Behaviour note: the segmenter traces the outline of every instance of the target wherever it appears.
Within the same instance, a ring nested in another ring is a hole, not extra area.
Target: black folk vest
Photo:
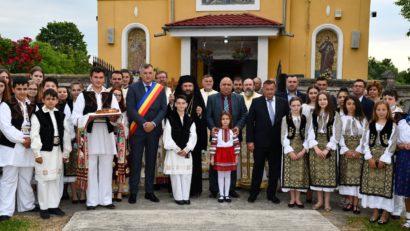
[[[42,145],[41,151],[52,151],[54,144],[53,146],[54,136],[54,128],[51,117],[49,112],[45,112],[41,109],[34,113],[35,114],[40,124],[40,134]],[[62,112],[58,111],[54,111],[55,118],[57,123],[58,136],[60,141],[59,145],[61,149],[61,151],[63,151],[64,129],[64,122],[65,114]]]
[[[97,105],[97,101],[96,97],[95,92],[91,91],[83,91],[84,100],[85,104],[83,112],[83,115],[90,113],[96,112],[98,107]],[[103,92],[101,93],[102,97],[102,109],[111,108],[111,103],[113,99],[112,94],[113,93],[107,92]],[[108,130],[109,133],[113,132],[114,129],[108,118],[106,118],[106,122]],[[87,128],[87,132],[90,133],[92,132],[92,129],[94,121],[90,122]]]
[[[24,119],[23,111],[22,111],[16,98],[14,97],[8,102],[4,102],[2,103],[7,103],[10,109],[11,113],[11,123],[17,130],[21,130],[21,129]],[[0,145],[8,146],[9,147],[14,148],[16,144],[12,142],[7,139],[3,131],[3,134],[0,138]],[[28,115],[31,119],[31,115],[35,112],[36,106],[35,104],[31,103],[30,104],[26,103]]]

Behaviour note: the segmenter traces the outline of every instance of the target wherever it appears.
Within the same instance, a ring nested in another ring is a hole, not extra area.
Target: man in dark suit
[[[130,193],[128,201],[130,204],[136,203],[136,200],[140,178],[142,157],[145,149],[145,198],[153,202],[160,202],[153,192],[154,190],[155,165],[156,161],[159,138],[162,132],[162,121],[165,116],[167,108],[166,97],[164,88],[149,108],[145,116],[143,116],[138,112],[137,107],[144,96],[156,83],[153,82],[154,76],[153,65],[147,64],[143,66],[140,81],[130,86],[126,97],[128,118],[130,124],[135,121],[138,126],[134,134],[129,136],[131,150],[130,155],[130,165],[131,169],[129,181]]]
[[[280,200],[276,196],[276,189],[281,170],[281,158],[282,154],[281,135],[281,121],[283,117],[289,113],[289,106],[287,100],[279,97],[275,97],[276,86],[275,82],[271,80],[266,80],[263,85],[263,96],[258,98],[254,99],[249,110],[248,119],[246,130],[246,139],[248,150],[254,153],[254,164],[252,176],[250,195],[247,201],[252,203],[255,201],[260,191],[260,185],[261,183],[266,160],[268,160],[269,168],[269,176],[267,192],[267,199],[275,203],[280,203]]]
[[[287,76],[286,81],[286,91],[284,92],[279,92],[275,95],[277,96],[285,99],[289,102],[291,98],[297,96],[301,98],[304,103],[306,102],[306,94],[303,93],[298,90],[298,87],[299,81],[297,77],[298,76],[293,76],[289,75],[291,76]]]
[[[216,94],[209,96],[206,109],[206,116],[208,128],[213,132],[216,132],[216,130],[220,125],[220,118],[222,111],[226,110],[233,116],[234,133],[239,134],[239,138],[241,141],[240,132],[245,125],[247,116],[247,109],[244,101],[243,96],[236,94],[232,93],[233,84],[231,79],[228,77],[224,77],[220,82],[220,92]],[[217,171],[213,170],[211,165],[209,172],[209,189],[211,193],[211,197],[215,197],[216,198],[218,190]],[[231,176],[230,197],[239,197],[235,190],[236,180],[237,176],[236,171],[231,171]]]
[[[370,121],[371,120],[373,111],[374,103],[372,100],[368,99],[364,96],[364,92],[366,88],[366,83],[365,81],[361,79],[358,79],[353,82],[352,93],[358,98],[361,103],[362,109],[368,121]]]

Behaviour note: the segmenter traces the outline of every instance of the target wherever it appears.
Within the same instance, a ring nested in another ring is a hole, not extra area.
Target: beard
[[[190,102],[192,98],[192,96],[193,96],[191,91],[185,91],[183,94],[187,99],[188,102]]]
[[[254,91],[249,89],[245,90],[247,91],[244,91],[245,96],[249,97],[253,95]]]

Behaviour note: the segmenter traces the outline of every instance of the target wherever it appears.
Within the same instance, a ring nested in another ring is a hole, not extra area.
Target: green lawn
[[[356,216],[352,217],[348,217],[347,222],[347,229],[345,230],[355,230],[376,231],[385,231],[404,230],[400,227],[404,222],[404,220],[394,220],[390,219],[389,223],[384,225],[380,225],[376,223],[370,223],[369,221],[369,217],[361,216]]]
[[[14,217],[10,220],[6,221],[0,223],[0,231],[16,231],[35,230],[39,230],[40,228],[40,226],[39,221],[37,221],[34,219],[29,218],[25,217]]]

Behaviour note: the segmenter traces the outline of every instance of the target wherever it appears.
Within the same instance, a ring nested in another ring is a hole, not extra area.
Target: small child
[[[62,171],[63,171],[63,161],[67,163],[72,147],[70,133],[67,120],[63,112],[57,111],[56,106],[58,103],[58,95],[56,91],[52,89],[48,89],[44,91],[42,98],[43,107],[32,115],[31,120],[32,125],[30,134],[31,142],[31,148],[35,156],[35,178],[37,181],[38,199],[40,207],[40,217],[43,219],[49,219],[51,214],[61,216],[66,215],[59,207],[61,195],[59,190]]]
[[[240,144],[238,138],[232,130],[233,126],[232,116],[226,112],[222,112],[220,120],[220,124],[221,128],[216,132],[212,134],[211,147],[210,145],[211,164],[218,173],[218,177],[219,195],[218,202],[231,202],[231,199],[229,195],[229,191],[231,178],[231,171],[235,171],[238,161],[238,156],[240,152]]]
[[[195,147],[197,140],[196,129],[194,121],[185,111],[188,105],[186,97],[182,95],[176,97],[174,106],[175,110],[169,110],[166,119],[163,137],[164,143],[164,147],[166,151],[166,155],[164,163],[164,173],[170,175],[174,200],[179,205],[190,204],[189,195],[190,197],[190,188],[192,176],[192,171],[193,165],[191,152]]]

